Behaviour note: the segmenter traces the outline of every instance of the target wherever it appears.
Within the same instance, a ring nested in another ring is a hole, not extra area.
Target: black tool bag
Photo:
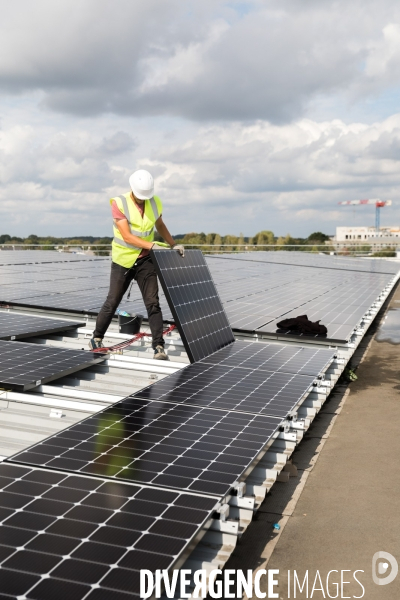
[[[322,336],[326,335],[328,330],[324,325],[320,324],[320,321],[313,322],[308,319],[307,315],[302,315],[294,318],[290,318],[283,320],[277,324],[278,328],[286,333],[291,332],[289,333],[308,335],[317,335]]]

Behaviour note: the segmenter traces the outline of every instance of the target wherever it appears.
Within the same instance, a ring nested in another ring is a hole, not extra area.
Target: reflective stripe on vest
[[[150,203],[155,217],[155,221],[157,221],[159,217],[159,214],[156,202],[153,196],[150,200]]]
[[[135,250],[139,250],[142,251],[143,249],[130,244],[126,242],[122,239],[116,238],[118,237],[114,237],[113,240],[113,242],[121,246]]]
[[[144,232],[142,231],[138,231],[133,229],[130,222],[130,215],[128,207],[127,201],[124,195],[119,196],[122,202],[124,210],[124,213],[127,219],[131,234],[140,237],[146,237],[152,234],[154,230],[154,226],[149,230]],[[156,204],[153,197],[150,201],[156,220],[158,219],[158,212]],[[136,248],[135,246],[129,245],[126,247]],[[119,245],[125,245],[124,243]]]

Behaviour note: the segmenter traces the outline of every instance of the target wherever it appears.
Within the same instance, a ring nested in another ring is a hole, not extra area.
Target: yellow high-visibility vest
[[[154,224],[162,213],[162,204],[160,199],[156,196],[148,200],[144,200],[144,213],[142,217],[134,201],[131,199],[130,192],[110,199],[110,204],[115,201],[119,209],[127,218],[131,233],[146,241],[154,242]],[[139,248],[124,241],[120,232],[114,223],[113,229],[114,237],[112,244],[112,261],[124,267],[129,268],[134,264],[143,249]],[[169,249],[169,245],[160,243],[164,245]]]

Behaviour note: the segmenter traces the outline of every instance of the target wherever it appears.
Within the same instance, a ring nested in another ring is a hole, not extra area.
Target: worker
[[[137,170],[129,178],[131,191],[110,200],[114,229],[114,238],[112,244],[112,261],[109,293],[98,315],[93,336],[89,343],[91,350],[103,347],[103,338],[120,303],[131,282],[135,280],[139,286],[147,311],[155,360],[169,360],[164,348],[163,329],[163,319],[159,301],[157,276],[149,251],[170,248],[177,251],[184,257],[184,246],[176,244],[162,218],[162,204],[160,198],[154,195],[154,179],[147,170]],[[154,242],[154,225],[157,230],[166,243]]]

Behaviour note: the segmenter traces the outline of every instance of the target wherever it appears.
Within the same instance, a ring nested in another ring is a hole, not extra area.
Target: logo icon
[[[398,573],[398,563],[394,556],[389,553],[382,551],[378,551],[380,552],[375,553],[372,560],[372,577],[375,584],[380,585],[386,585],[392,582],[396,577]],[[382,575],[386,575],[384,574],[388,573],[385,577],[379,577]],[[389,566],[391,568],[389,571]]]

